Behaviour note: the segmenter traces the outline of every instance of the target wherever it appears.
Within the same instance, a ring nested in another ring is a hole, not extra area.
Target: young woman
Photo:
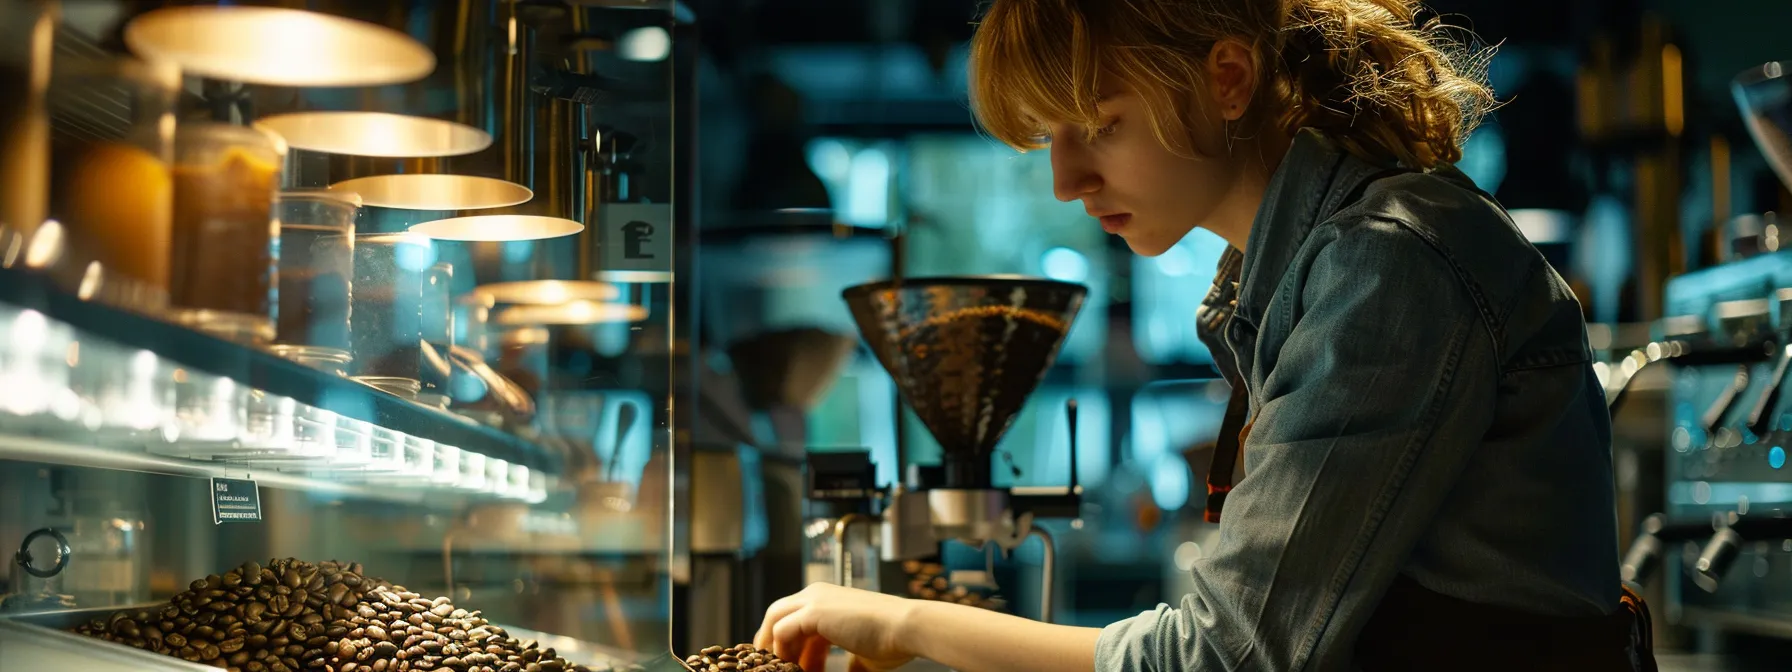
[[[1200,226],[1231,244],[1196,322],[1235,391],[1210,481],[1209,517],[1225,505],[1218,543],[1192,569],[1194,591],[1180,602],[1101,629],[1059,626],[818,584],[771,607],[755,642],[816,672],[829,644],[851,651],[859,669],[884,670],[919,656],[968,672],[1240,670],[1651,670],[1646,611],[1619,581],[1609,423],[1576,299],[1495,202],[1451,166],[1466,135],[1495,99],[1477,77],[1484,61],[1415,19],[1416,3],[1399,0],[993,0],[971,49],[974,111],[990,134],[1020,149],[1050,148],[1056,198],[1076,201],[1140,255],[1159,255]],[[1233,488],[1231,458],[1242,453],[1244,475]]]

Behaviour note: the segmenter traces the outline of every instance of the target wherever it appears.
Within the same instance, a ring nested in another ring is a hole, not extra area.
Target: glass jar
[[[179,322],[242,343],[263,344],[272,340],[280,221],[274,217],[275,194],[286,151],[283,140],[274,134],[250,127],[208,123],[181,124],[175,137],[174,204],[170,301]]]
[[[361,204],[357,195],[319,190],[293,190],[280,193],[275,208],[280,224],[278,243],[278,297],[275,341],[282,345],[307,347],[306,352],[287,351],[315,361],[320,349],[350,354],[350,308],[354,259],[355,223]]]
[[[495,304],[491,297],[478,293],[467,293],[455,301],[453,321],[451,325],[454,335],[453,344],[478,354],[482,360],[489,361],[496,358],[496,348],[493,342],[493,327],[490,320]]]
[[[427,269],[422,287],[421,314],[421,334],[423,343],[420,378],[423,394],[432,398],[439,397],[446,402],[452,370],[449,357],[454,341],[454,305],[452,296],[453,266],[445,262],[438,262]]]
[[[410,234],[357,234],[355,238],[351,306],[351,344],[357,376],[420,380],[421,360],[423,287],[434,260],[434,250],[427,238]]]
[[[47,194],[46,167],[49,163],[50,127],[45,102],[51,69],[54,37],[60,17],[57,5],[45,3],[0,2],[0,46],[0,86],[0,228],[10,228],[28,236],[45,217]]]
[[[177,67],[118,56],[73,56],[59,52],[53,60],[51,80],[46,96],[52,130],[48,214],[65,229],[68,256],[58,267],[83,271],[96,261],[112,283],[140,283],[142,292],[125,292],[139,302],[131,308],[154,310],[166,304],[171,287],[171,253],[175,190],[170,164],[174,156],[175,130],[174,110],[181,81]]]

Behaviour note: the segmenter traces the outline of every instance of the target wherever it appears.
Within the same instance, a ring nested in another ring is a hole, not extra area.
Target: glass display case
[[[27,47],[0,53],[0,73],[48,71],[41,59],[79,54],[180,72],[168,101],[117,85],[59,97],[60,77],[0,77],[7,136],[47,132],[49,141],[0,145],[6,167],[62,165],[76,148],[162,137],[146,171],[112,165],[108,178],[4,185],[39,205],[7,204],[0,226],[0,558],[0,670],[466,671],[683,670],[686,651],[675,650],[675,398],[682,393],[679,328],[691,323],[670,254],[685,228],[673,160],[690,120],[674,113],[690,16],[672,2],[523,2],[483,0],[455,3],[279,3],[3,2],[0,35],[39,26]],[[214,151],[216,163],[253,159],[267,177],[252,188],[182,189],[142,182],[180,167],[167,138],[246,136],[279,152]],[[604,137],[619,132],[652,138],[634,149],[628,193],[605,189]],[[130,244],[117,232],[190,220],[171,245]],[[168,299],[170,277],[192,279],[185,289],[240,297],[228,306]],[[107,227],[54,218],[62,212],[105,212]],[[181,213],[237,212],[226,224]]]

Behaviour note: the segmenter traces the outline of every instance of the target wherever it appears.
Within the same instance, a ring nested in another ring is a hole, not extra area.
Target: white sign
[[[673,232],[671,204],[625,203],[603,204],[598,211],[599,245],[603,271],[635,271],[668,272],[672,271],[672,250]]]

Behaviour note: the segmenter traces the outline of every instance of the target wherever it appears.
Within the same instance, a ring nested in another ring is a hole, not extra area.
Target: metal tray
[[[116,611],[140,607],[106,607],[44,612],[0,615],[0,670],[80,670],[84,672],[217,672],[215,668],[66,631],[96,617],[108,616]]]
[[[215,672],[216,668],[73,633],[68,630],[97,617],[106,617],[117,611],[159,610],[165,603],[8,614],[0,614],[0,670],[79,670],[83,672]],[[497,624],[515,639],[536,639],[542,647],[552,647],[563,659],[600,671],[639,662],[639,656],[572,638]]]

